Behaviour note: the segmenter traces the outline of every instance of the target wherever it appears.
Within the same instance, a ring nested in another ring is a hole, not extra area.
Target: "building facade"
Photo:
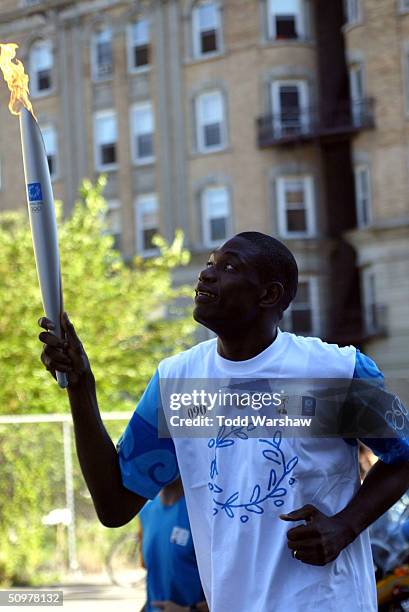
[[[91,0],[84,2],[64,0],[2,0],[0,11],[0,41],[19,43],[19,56],[29,71],[31,98],[44,136],[56,196],[65,202],[65,215],[71,211],[81,179],[107,173],[105,196],[109,205],[108,222],[124,258],[155,253],[150,240],[157,230],[170,241],[178,227],[183,229],[192,258],[191,266],[176,273],[176,281],[192,281],[204,264],[209,251],[233,233],[250,229],[271,233],[288,244],[300,266],[300,288],[295,301],[283,320],[283,327],[308,335],[317,335],[343,343],[353,342],[367,349],[388,372],[401,376],[409,361],[404,349],[409,330],[409,304],[407,235],[409,211],[407,192],[409,155],[407,119],[409,111],[409,15],[404,4],[389,0],[356,0],[325,2],[321,0]],[[7,112],[8,88],[0,87],[0,210],[26,206],[17,119]]]

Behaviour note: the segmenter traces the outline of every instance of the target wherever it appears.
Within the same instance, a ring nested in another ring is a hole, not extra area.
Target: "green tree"
[[[61,205],[57,206],[61,263],[65,306],[88,353],[96,379],[100,410],[132,410],[161,358],[184,349],[191,344],[194,327],[190,312],[178,304],[191,297],[191,287],[172,288],[171,276],[174,267],[188,264],[189,254],[183,247],[183,237],[179,231],[171,245],[158,236],[155,240],[159,249],[158,256],[145,261],[137,257],[127,264],[113,248],[113,238],[105,233],[104,212],[107,206],[101,194],[105,183],[102,177],[95,186],[85,180],[73,213],[64,220]],[[37,581],[41,567],[52,567],[55,551],[55,528],[43,526],[41,518],[53,508],[65,506],[64,479],[61,425],[57,423],[15,425],[0,424],[0,584]],[[37,321],[43,313],[28,219],[26,212],[6,212],[0,216],[0,414],[54,413],[70,411],[66,392],[60,389],[40,361],[41,346]],[[75,493],[78,523],[85,525],[84,532],[89,531],[90,519],[95,516],[91,501],[84,496],[85,485],[75,461]],[[108,426],[114,441],[126,424],[122,422]],[[115,534],[105,530],[107,541]]]

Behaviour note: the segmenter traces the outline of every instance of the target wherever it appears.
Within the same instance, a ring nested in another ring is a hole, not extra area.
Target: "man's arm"
[[[370,470],[361,486],[355,495],[344,509],[333,516],[327,516],[312,505],[307,505],[302,508],[281,516],[282,520],[295,521],[306,520],[306,525],[296,527],[287,531],[288,546],[293,552],[294,558],[303,562],[315,565],[323,565],[335,559],[343,549],[351,543],[364,530],[399,500],[409,487],[409,461],[387,464],[378,460]]]
[[[103,424],[98,407],[95,380],[86,353],[72,325],[65,313],[61,322],[65,333],[65,341],[61,341],[48,331],[40,333],[39,338],[45,345],[41,358],[42,362],[55,378],[55,370],[66,372],[68,379],[68,394],[73,418],[77,453],[84,478],[91,494],[98,517],[102,524],[108,527],[118,527],[127,523],[138,513],[145,503],[147,499],[123,487],[117,451]],[[53,324],[43,317],[38,323],[45,329],[53,329]]]

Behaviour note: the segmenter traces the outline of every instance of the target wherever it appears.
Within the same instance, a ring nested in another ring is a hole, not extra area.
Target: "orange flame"
[[[29,87],[28,89],[29,77],[25,72],[23,63],[19,60],[15,59],[16,51],[18,45],[14,43],[4,44],[0,44],[0,69],[11,93],[9,105],[9,109],[12,114],[18,115],[23,107],[34,115],[32,105],[29,98]]]

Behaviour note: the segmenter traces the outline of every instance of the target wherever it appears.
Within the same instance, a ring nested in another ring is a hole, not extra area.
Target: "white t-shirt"
[[[355,347],[340,348],[315,338],[304,338],[279,330],[276,340],[266,349],[252,359],[236,362],[224,359],[217,352],[217,340],[212,339],[161,362],[118,445],[119,457],[124,486],[151,499],[166,482],[173,480],[179,471],[182,478],[201,580],[211,612],[304,612],[308,610],[338,612],[346,608],[354,612],[373,612],[377,611],[375,582],[368,531],[364,532],[333,561],[321,567],[303,563],[293,558],[287,544],[286,532],[300,523],[282,521],[278,516],[311,503],[326,514],[331,515],[343,509],[355,494],[360,485],[357,447],[339,438],[282,438],[279,428],[270,439],[230,435],[226,428],[217,438],[157,438],[157,420],[160,403],[158,384],[160,379],[216,378],[296,379],[317,378],[351,379],[354,373],[356,353]]]

